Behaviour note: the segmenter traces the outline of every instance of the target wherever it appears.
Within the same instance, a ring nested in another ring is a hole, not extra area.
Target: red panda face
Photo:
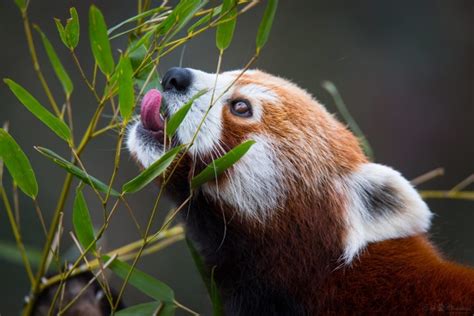
[[[327,177],[336,172],[347,172],[365,159],[355,138],[306,92],[286,80],[255,70],[248,71],[241,75],[240,71],[225,72],[217,76],[193,69],[172,68],[164,77],[163,110],[164,116],[170,117],[202,89],[208,91],[196,100],[176,133],[175,143],[189,144],[211,103],[213,104],[189,151],[193,166],[180,166],[184,168],[194,168],[195,173],[204,165],[221,156],[234,147],[246,140],[253,139],[256,143],[242,160],[215,181],[204,185],[203,191],[211,197],[239,208],[243,214],[261,220],[284,203],[293,186],[314,186],[315,177]],[[158,130],[163,128],[162,117],[155,116],[157,123],[142,114],[142,122],[138,122],[130,129],[127,146],[145,168],[159,158],[163,151],[163,134]]]
[[[141,165],[147,167],[164,153],[163,129],[165,117],[170,117],[195,95],[202,90],[208,91],[195,100],[184,120],[177,130],[170,146],[192,143],[184,163],[178,166],[176,172],[184,176],[175,181],[187,182],[208,164],[245,140],[251,139],[256,141],[247,154],[232,167],[214,181],[204,184],[200,189],[207,198],[230,209],[242,219],[255,223],[273,223],[283,224],[289,232],[298,221],[304,229],[315,231],[324,239],[328,237],[328,230],[337,235],[332,239],[341,241],[344,249],[342,254],[349,262],[367,242],[402,236],[426,230],[429,225],[431,214],[410,184],[392,169],[368,162],[361,150],[357,138],[350,132],[305,91],[288,81],[257,70],[224,72],[218,76],[193,69],[173,68],[163,77],[163,107],[160,106],[160,95],[147,94],[142,104],[141,120],[132,125],[129,130],[127,143],[129,149]],[[185,194],[189,193],[189,187],[177,186],[186,190]],[[194,135],[203,121],[199,134]]]

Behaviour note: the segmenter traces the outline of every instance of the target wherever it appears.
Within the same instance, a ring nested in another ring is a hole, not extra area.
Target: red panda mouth
[[[141,106],[141,111],[140,118],[144,129],[153,134],[154,138],[163,144],[164,138],[164,132],[165,120],[163,116],[160,111],[162,104],[162,96],[160,92],[156,89],[150,89],[145,95],[142,101]]]

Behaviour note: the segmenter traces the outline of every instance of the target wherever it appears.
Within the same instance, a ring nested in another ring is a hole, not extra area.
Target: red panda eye
[[[231,113],[237,116],[244,117],[248,117],[252,116],[252,109],[250,105],[247,101],[239,100],[231,103]]]

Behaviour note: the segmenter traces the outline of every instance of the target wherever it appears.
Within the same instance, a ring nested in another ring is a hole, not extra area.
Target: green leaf
[[[127,24],[154,14],[156,14],[164,10],[166,8],[161,6],[143,12],[139,14],[129,18],[112,27],[108,29],[108,35],[109,35],[119,28]]]
[[[40,35],[45,49],[51,64],[54,70],[56,75],[60,81],[62,85],[67,98],[69,98],[73,90],[73,84],[69,76],[63,66],[54,48],[49,40],[39,27],[35,25],[35,28]]]
[[[193,33],[195,29],[202,25],[210,23],[212,18],[213,18],[221,13],[222,5],[219,5],[211,10],[211,12],[210,12],[203,17],[201,18],[197,21],[190,27],[189,27],[187,31],[189,35],[189,33]]]
[[[339,112],[352,131],[359,139],[365,153],[372,161],[375,159],[373,150],[370,144],[359,126],[355,120],[350,113],[345,103],[336,87],[332,82],[328,81],[323,81],[322,86],[332,97]]]
[[[210,164],[201,172],[196,176],[192,178],[190,187],[194,189],[209,181],[214,179],[236,163],[239,160],[243,157],[255,142],[256,141],[251,140],[247,140],[234,148],[227,153],[222,157],[215,160]]]
[[[132,60],[133,60],[132,54],[133,55],[137,49],[144,49],[146,54],[147,47],[149,47],[149,41],[151,37],[154,33],[156,29],[152,29],[144,34],[143,36],[138,39],[136,39],[132,40],[127,50],[127,55],[129,55]],[[144,53],[138,53],[137,57],[140,55],[142,60],[145,55]]]
[[[17,247],[16,243],[12,243],[5,241],[0,241],[0,257],[12,263],[20,265],[24,264],[21,254]],[[32,267],[37,267],[40,265],[42,256],[41,250],[30,247],[26,247],[26,255]]]
[[[189,3],[195,2],[195,0],[181,0],[174,8],[172,11],[168,16],[163,22],[159,24],[159,26],[157,30],[160,34],[166,34],[175,24],[178,20],[180,12],[182,12]]]
[[[167,37],[168,40],[174,37],[189,21],[195,14],[199,10],[207,3],[207,1],[193,0],[186,0],[180,2],[176,8],[175,13],[174,29]]]
[[[265,45],[268,39],[272,26],[277,8],[278,4],[278,0],[267,0],[267,5],[265,10],[264,15],[259,27],[256,39],[256,44],[257,54],[261,48]]]
[[[176,305],[171,303],[165,303],[158,313],[157,316],[171,316],[175,315]]]
[[[68,48],[73,49],[78,45],[80,34],[80,28],[78,15],[76,10],[73,6],[70,10],[71,18],[68,19],[66,23],[65,32],[67,38],[68,44]]]
[[[159,300],[165,303],[174,303],[174,292],[169,286],[164,283],[141,271],[135,268],[132,272],[128,281],[132,285],[145,294],[157,300]],[[125,279],[129,273],[132,267],[128,264],[119,260],[120,259],[115,259],[108,267],[118,276],[123,279]],[[107,261],[111,258],[107,256],[103,256],[103,261]]]
[[[159,302],[149,302],[151,303],[146,303],[135,305],[119,311],[114,314],[116,316],[154,316],[162,304]]]
[[[31,165],[27,157],[16,142],[4,129],[0,129],[0,157],[5,165],[16,184],[17,184],[24,193],[34,199],[37,195],[38,191],[38,187],[35,175]]]
[[[131,63],[129,57],[122,57],[117,68],[118,72],[119,96],[119,107],[121,115],[125,120],[129,118],[132,114],[135,103],[134,87],[133,78],[133,71]]]
[[[15,3],[21,11],[25,11],[27,7],[27,1],[25,0],[15,0]]]
[[[222,301],[220,294],[217,289],[217,286],[213,277],[213,270],[211,271],[206,267],[201,256],[200,256],[193,243],[189,238],[185,239],[194,262],[205,285],[212,303],[213,309],[213,316],[220,316],[224,315],[224,311]]]
[[[138,176],[124,184],[122,188],[122,192],[127,193],[132,193],[136,192],[140,190],[144,187],[151,182],[165,171],[173,161],[177,155],[184,147],[184,145],[180,145],[168,151],[155,162],[139,174]]]
[[[137,72],[135,75],[134,81],[140,91],[142,88],[145,94],[150,88],[155,88],[162,91],[160,80],[158,73],[154,67],[153,63],[149,63],[149,60],[144,63],[148,66],[142,67],[139,71],[139,67],[142,66],[143,61],[147,54],[147,45],[149,37],[152,35],[151,30],[139,39],[133,40],[130,44],[127,53],[129,55],[132,66],[134,73]],[[148,77],[152,71],[153,71],[147,84],[145,88],[143,87]]]
[[[114,62],[111,48],[109,40],[107,33],[107,29],[105,21],[103,16],[100,10],[94,5],[91,5],[89,12],[89,34],[91,45],[92,51],[95,59],[100,69],[106,76],[110,76],[114,70]]]
[[[160,82],[161,80],[157,71],[154,69],[153,64],[150,64],[150,65],[142,69],[135,77],[135,83],[140,91],[142,88],[144,93],[145,93],[149,90],[154,88],[159,90],[162,91],[161,83]],[[151,77],[150,78],[147,84],[147,79],[149,75]],[[150,72],[154,72],[150,75]]]
[[[76,196],[74,201],[73,210],[73,224],[76,235],[78,239],[84,250],[88,248],[92,244],[91,250],[95,251],[96,247],[95,242],[95,237],[94,230],[88,207],[87,206],[86,201],[82,192],[82,186],[79,186],[76,191]]]
[[[223,51],[228,48],[232,40],[235,28],[237,15],[237,0],[224,0],[222,10],[221,12],[222,16],[221,20],[226,20],[231,19],[223,23],[219,24],[216,31],[216,45],[219,50]]]
[[[28,91],[15,82],[9,79],[4,79],[4,81],[9,87],[18,99],[27,109],[47,126],[55,133],[61,138],[66,141],[69,141],[71,137],[71,133],[69,127],[65,123],[45,109]]]
[[[65,159],[48,149],[41,147],[35,147],[36,150],[46,157],[50,159],[58,165],[84,182],[99,191],[105,193],[107,193],[109,189],[108,185],[105,184],[99,180],[85,172]],[[119,196],[119,193],[113,189],[111,189],[110,194],[114,196]]]
[[[62,41],[66,47],[69,47],[69,44],[68,37],[67,37],[65,29],[60,20],[60,19],[55,18],[54,20],[59,34]]]
[[[166,125],[166,134],[170,137],[172,137],[175,133],[177,129],[180,125],[186,116],[195,100],[202,96],[203,95],[207,92],[207,89],[204,89],[200,91],[195,95],[185,104],[170,118]]]
[[[78,15],[76,10],[73,6],[70,11],[71,18],[67,19],[65,28],[62,24],[60,20],[56,18],[54,19],[61,39],[65,46],[72,50],[78,45],[80,34],[80,28]]]

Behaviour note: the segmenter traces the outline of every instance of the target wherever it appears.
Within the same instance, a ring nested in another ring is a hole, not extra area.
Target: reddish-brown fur
[[[370,314],[380,313],[398,315],[416,315],[438,313],[453,315],[465,315],[474,313],[474,270],[444,260],[423,234],[419,236],[385,241],[369,245],[366,251],[350,266],[344,267],[335,271],[314,295],[318,297],[324,312],[344,312],[348,314],[352,312]]]

